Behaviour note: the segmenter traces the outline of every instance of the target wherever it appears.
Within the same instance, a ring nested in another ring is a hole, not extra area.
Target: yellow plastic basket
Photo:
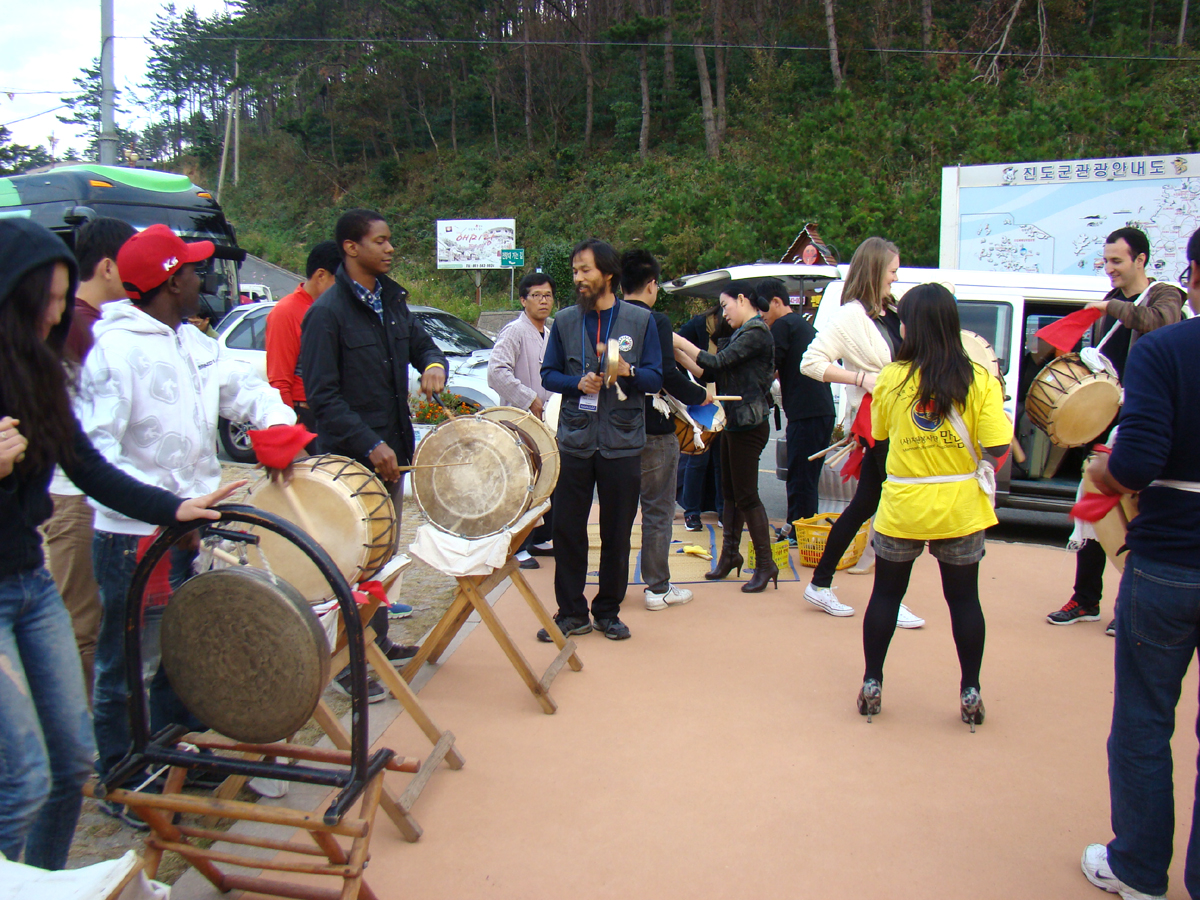
[[[772,556],[776,564],[780,570],[784,570],[788,569],[789,563],[789,543],[786,539],[772,544]],[[755,568],[755,556],[753,542],[747,544],[748,549],[746,565],[746,568],[752,570]]]
[[[836,513],[826,513],[793,522],[796,535],[800,561],[803,566],[813,568],[817,566],[825,549],[828,533],[840,514]],[[848,568],[857,563],[866,548],[870,519],[860,527],[854,539],[836,566],[837,571]]]

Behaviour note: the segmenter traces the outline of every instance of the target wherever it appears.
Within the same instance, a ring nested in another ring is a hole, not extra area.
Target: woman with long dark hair
[[[898,247],[878,236],[863,240],[852,257],[839,309],[824,323],[802,358],[800,372],[818,381],[845,385],[842,421],[847,434],[863,402],[872,393],[879,370],[891,362],[901,343],[900,323],[891,289],[896,280],[900,263]],[[856,491],[849,505],[842,511],[827,536],[825,548],[804,593],[805,600],[834,617],[852,616],[855,609],[840,602],[831,586],[837,565],[863,524],[877,511],[884,474],[884,452],[859,438],[863,453]],[[907,628],[921,627],[925,621],[901,605],[897,625]]]
[[[120,512],[160,525],[220,516],[208,508],[241,484],[232,484],[207,496],[187,501],[143,484],[110,466],[88,442],[71,410],[61,352],[69,327],[76,280],[76,262],[63,241],[42,227],[18,218],[0,220],[0,661],[0,851],[9,859],[48,869],[64,867],[82,801],[81,787],[90,775],[95,748],[81,666],[68,613],[50,575],[44,567],[38,526],[52,514],[48,487],[56,462],[81,490]]]
[[[979,680],[986,628],[978,591],[979,562],[984,554],[984,530],[997,522],[993,509],[995,460],[1008,450],[1013,427],[1004,413],[1002,385],[981,366],[971,362],[962,344],[957,303],[950,291],[940,284],[922,284],[907,292],[899,306],[904,339],[893,363],[883,368],[874,386],[871,426],[877,449],[884,448],[887,474],[875,522],[876,569],[874,586],[863,623],[865,674],[857,709],[869,718],[880,711],[884,662],[914,562],[927,544],[938,563],[961,669],[960,714],[972,729],[984,719]]]
[[[723,290],[720,297],[724,318],[734,330],[726,345],[714,354],[701,349],[677,333],[674,337],[675,352],[700,368],[706,381],[716,379],[718,394],[742,397],[737,401],[725,401],[726,427],[720,434],[720,464],[723,505],[722,513],[723,539],[721,555],[706,579],[722,579],[736,568],[739,573],[744,562],[739,550],[743,521],[753,541],[756,563],[753,577],[741,588],[743,592],[762,592],[770,580],[777,586],[778,568],[771,555],[772,536],[767,514],[758,494],[759,457],[769,438],[770,387],[774,377],[774,341],[762,315],[769,305],[759,297],[751,281],[731,281]]]

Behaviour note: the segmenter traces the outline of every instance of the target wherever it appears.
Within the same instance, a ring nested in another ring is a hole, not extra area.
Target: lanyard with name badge
[[[594,412],[598,410],[599,393],[596,394],[584,394],[580,397],[578,408],[583,411]],[[610,320],[604,336],[604,343],[606,346],[617,312],[618,306],[621,301],[617,300],[611,309]],[[582,316],[581,321],[581,343],[583,348],[587,348],[586,316]],[[597,336],[596,345],[600,345],[600,311],[597,309]],[[584,374],[588,372],[586,350],[583,356],[584,362]],[[599,373],[601,355],[596,353],[597,367]]]

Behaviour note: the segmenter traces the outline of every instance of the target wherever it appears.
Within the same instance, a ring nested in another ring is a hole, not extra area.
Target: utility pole
[[[117,161],[118,138],[116,133],[114,119],[115,97],[114,72],[114,0],[101,0],[101,127],[99,139],[99,162],[103,165],[115,165]]]
[[[217,203],[220,203],[225,177],[227,159],[230,141],[230,136],[232,117],[232,98],[227,96],[226,120],[223,140],[216,199]]]
[[[238,56],[238,50],[235,46],[235,78],[233,115],[234,143],[233,182],[235,186],[239,184],[240,160],[240,89],[238,82],[240,76]]]

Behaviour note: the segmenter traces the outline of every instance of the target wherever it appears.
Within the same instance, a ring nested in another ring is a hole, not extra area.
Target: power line
[[[699,42],[687,43],[655,41],[541,40],[502,40],[494,38],[464,39],[434,38],[409,38],[386,36],[354,37],[244,37],[200,35],[188,39],[196,41],[251,43],[392,44],[419,46],[461,46],[474,47],[498,45],[512,47],[520,46],[577,48],[581,46],[604,48],[687,48],[697,46],[707,49],[828,53],[828,45],[803,45]],[[1036,51],[1006,51],[999,53],[980,51],[909,48],[869,48],[853,48],[870,54],[904,56],[979,57],[1009,59],[1030,59],[1044,57],[1050,60],[1077,60],[1200,63],[1200,57],[1096,54],[1043,53]],[[152,37],[127,35],[115,39],[153,42]]]
[[[44,90],[42,91],[12,91],[0,89],[0,94],[12,96],[56,95],[59,95],[71,93],[74,89],[69,90],[53,91]]]
[[[42,112],[14,120],[4,123],[0,123],[0,127],[6,127],[43,116],[55,112],[59,110],[69,108],[64,104]]]

